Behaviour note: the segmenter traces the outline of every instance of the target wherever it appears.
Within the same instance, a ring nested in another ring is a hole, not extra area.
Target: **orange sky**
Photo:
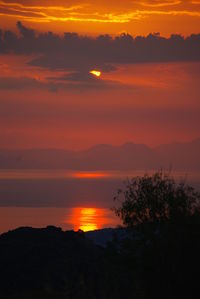
[[[5,89],[0,91],[1,98],[0,105],[0,147],[12,148],[51,147],[74,149],[86,148],[95,144],[102,143],[121,144],[128,141],[132,141],[152,145],[169,142],[177,140],[186,141],[200,136],[200,120],[199,116],[200,106],[199,102],[200,90],[199,63],[153,63],[149,64],[123,65],[115,72],[101,75],[105,79],[112,79],[125,84],[129,84],[129,89],[119,85],[114,91],[113,88],[98,90],[93,89],[85,90],[60,88],[56,93],[45,87],[24,86],[17,89],[13,85],[10,90]],[[40,70],[30,67],[25,67],[21,60],[28,60],[22,57],[18,63],[14,63],[14,57],[5,61],[5,56],[0,56],[0,64],[4,62],[0,78],[5,76],[10,77],[14,73],[19,77],[19,82],[27,75],[45,82],[45,76],[49,76],[50,71]]]
[[[200,24],[200,0],[167,0],[163,1],[159,0],[113,0],[109,1],[101,0],[84,1],[76,0],[52,0],[48,1],[28,0],[0,0],[0,26],[5,28],[14,28],[16,21],[21,20],[26,25],[44,31],[50,30],[59,32],[70,31],[85,33],[95,35],[98,33],[118,34],[122,32],[127,32],[134,35],[140,34],[145,35],[151,32],[159,32],[163,35],[169,35],[172,33],[180,33],[186,35],[199,32]]]
[[[118,145],[128,142],[141,143],[151,146],[179,141],[187,141],[200,137],[200,0],[79,0],[0,0],[0,149],[49,148],[59,148],[73,150],[85,149],[98,144],[107,144]],[[68,186],[65,181],[63,189],[51,183],[43,186],[16,183],[16,188],[12,177],[10,188],[2,185],[2,199],[6,198],[6,187],[19,202],[25,193],[26,201],[34,197],[34,206],[44,200],[58,204],[62,201],[72,205],[79,201],[86,204],[85,208],[75,208],[71,214],[71,222],[67,223],[70,218],[63,209],[53,213],[58,216],[52,219],[52,210],[31,212],[27,209],[17,212],[15,208],[11,212],[11,222],[5,211],[0,210],[0,216],[5,215],[1,229],[6,229],[22,225],[21,218],[26,224],[40,226],[50,219],[57,225],[67,226],[84,230],[97,229],[117,223],[102,209],[96,209],[94,204],[108,205],[112,187],[85,183],[93,179],[99,180],[108,176],[104,173],[87,173],[77,172],[73,177],[74,181],[84,180],[84,184],[73,185],[71,179]],[[25,174],[26,178],[33,179],[32,174]],[[47,187],[47,193],[42,193]]]
[[[174,34],[179,33],[185,36],[200,32],[200,0],[170,0],[166,1],[152,0],[115,0],[110,1],[100,0],[91,1],[53,0],[46,1],[32,0],[0,0],[0,71],[0,148],[17,148],[46,147],[78,149],[101,143],[119,144],[130,141],[154,145],[178,140],[183,141],[200,137],[200,61],[200,36],[193,35],[185,39]],[[134,39],[127,34],[120,35],[124,31],[134,36],[145,35],[145,38]],[[101,72],[101,76],[96,77],[91,73],[92,69]],[[101,33],[108,34],[100,38],[94,37]],[[147,36],[151,32],[160,32],[161,36],[157,34]],[[93,37],[82,37],[83,33]],[[57,34],[46,33],[51,30]],[[61,35],[57,36],[58,31]]]

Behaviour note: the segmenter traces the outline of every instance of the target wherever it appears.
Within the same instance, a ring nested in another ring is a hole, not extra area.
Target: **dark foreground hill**
[[[108,243],[106,247],[96,245],[91,239],[101,239],[106,235],[110,235],[111,231],[102,231],[95,232],[88,237],[82,232],[64,231],[55,227],[49,227],[42,229],[22,228],[0,235],[0,298],[9,299],[55,298],[76,299],[141,299],[160,298],[164,299],[181,298],[199,298],[199,293],[194,293],[199,290],[200,264],[199,254],[200,250],[200,224],[199,217],[194,216],[178,224],[165,224],[154,227],[149,226],[133,232],[127,232],[127,238],[122,238],[118,236],[125,235],[124,230],[113,230],[114,241]]]
[[[85,238],[83,233],[76,233],[72,231],[64,232],[59,228],[53,227],[48,227],[44,229],[36,229],[27,227],[14,230],[0,236],[0,260],[1,270],[0,277],[2,298],[21,298],[22,294],[26,294],[25,298],[32,293],[45,295],[58,294],[65,294],[65,298],[84,298],[85,290],[91,288],[94,295],[97,288],[96,284],[99,280],[100,268],[99,262],[102,257],[102,250],[93,245],[92,242]]]

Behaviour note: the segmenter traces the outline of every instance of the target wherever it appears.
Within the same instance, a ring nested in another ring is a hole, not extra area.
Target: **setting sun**
[[[95,76],[98,77],[100,77],[102,73],[100,72],[102,71],[95,70],[91,70],[90,73]]]

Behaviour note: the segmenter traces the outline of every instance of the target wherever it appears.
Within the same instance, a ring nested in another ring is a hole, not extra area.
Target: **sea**
[[[117,194],[117,189],[123,189],[127,181],[136,176],[141,176],[145,173],[152,174],[154,170],[148,171],[144,170],[140,171],[92,171],[94,172],[82,171],[56,170],[10,170],[0,170],[0,233],[6,232],[23,226],[40,227],[45,227],[49,225],[60,227],[64,230],[78,230],[89,231],[106,228],[112,228],[122,225],[121,221],[115,214],[113,209],[116,205],[114,198]],[[200,172],[178,172],[172,171],[171,174],[177,181],[185,181],[200,191]]]

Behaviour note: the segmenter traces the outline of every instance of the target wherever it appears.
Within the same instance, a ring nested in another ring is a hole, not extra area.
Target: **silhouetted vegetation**
[[[161,173],[157,173],[152,176],[146,176],[128,181],[125,190],[119,191],[119,196],[123,195],[122,200],[116,210],[127,228],[120,233],[120,229],[113,230],[113,241],[109,242],[106,247],[98,246],[87,238],[87,233],[69,231],[65,232],[58,228],[48,227],[44,229],[22,228],[0,235],[0,298],[7,299],[30,299],[34,298],[51,299],[80,299],[146,299],[199,298],[200,257],[200,227],[199,194],[193,188],[182,183],[178,184],[171,178]]]
[[[124,190],[118,190],[118,194],[115,198],[120,204],[114,210],[116,214],[120,217],[132,236],[122,244],[120,254],[125,256],[125,260],[128,260],[127,267],[129,268],[132,262],[132,270],[136,277],[132,281],[137,298],[197,298],[194,291],[198,292],[200,269],[200,193],[184,182],[177,183],[174,178],[167,174],[161,171],[151,175],[146,174],[142,177],[137,177],[127,181]]]
[[[118,190],[118,195],[113,199],[120,201],[120,206],[114,209],[116,215],[122,219],[124,225],[130,228],[140,224],[149,223],[159,223],[167,221],[176,221],[180,218],[192,216],[195,212],[200,212],[200,193],[183,181],[177,184],[174,178],[169,174],[161,171],[151,175],[146,174],[142,177],[137,177],[127,181],[124,190]]]

